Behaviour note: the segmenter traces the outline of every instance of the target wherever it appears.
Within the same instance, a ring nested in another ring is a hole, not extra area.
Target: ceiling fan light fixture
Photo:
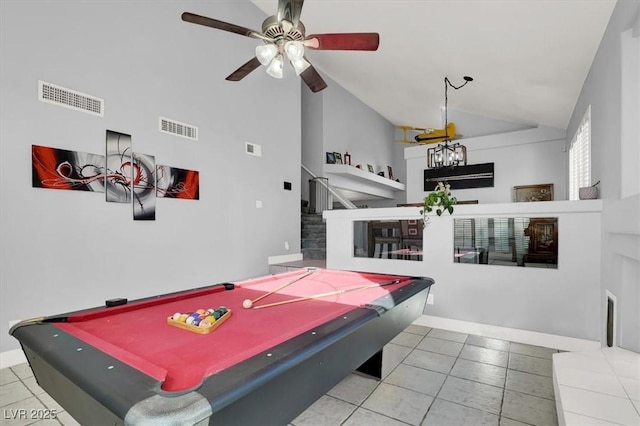
[[[283,78],[283,60],[282,55],[277,55],[270,63],[267,69],[267,73],[271,76],[279,79]]]
[[[292,62],[301,60],[304,56],[304,46],[302,42],[298,41],[289,41],[285,43],[285,51],[288,57]]]
[[[276,78],[283,78],[283,57],[287,57],[303,82],[315,93],[325,89],[327,85],[320,74],[305,58],[305,47],[321,50],[345,50],[374,51],[378,49],[379,33],[322,33],[307,37],[305,25],[299,20],[304,0],[279,0],[277,14],[265,18],[260,32],[250,28],[188,12],[183,12],[181,17],[183,21],[263,41],[264,45],[255,48],[255,55],[224,79],[228,81],[240,81],[263,64],[267,69],[267,73]]]
[[[298,60],[291,60],[290,62],[296,73],[296,75],[299,75],[310,66],[310,63],[303,58],[302,58]]]
[[[276,46],[272,44],[261,45],[256,47],[255,51],[256,57],[260,62],[263,66],[268,66],[276,56],[278,52],[278,50]]]

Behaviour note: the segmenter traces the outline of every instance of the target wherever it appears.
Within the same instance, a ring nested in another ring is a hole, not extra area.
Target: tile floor
[[[536,425],[552,426],[558,424],[552,379],[552,355],[556,350],[431,328],[411,325],[390,343],[407,356],[381,381],[355,374],[349,376],[290,423],[294,426],[419,425],[445,426],[484,425],[509,426]],[[0,424],[14,426],[30,424],[41,425],[73,425],[78,424],[37,385],[29,367],[25,364],[0,370],[0,405],[2,409]],[[47,410],[56,410],[56,419],[42,420],[14,419],[20,409],[48,414]]]
[[[605,347],[597,351],[557,353],[553,355],[554,391],[560,420],[568,426],[582,426],[587,424],[640,426],[640,354],[616,347]]]

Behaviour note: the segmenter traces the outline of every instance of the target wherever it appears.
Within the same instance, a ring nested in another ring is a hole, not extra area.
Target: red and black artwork
[[[167,198],[199,200],[199,171],[189,170],[156,164],[155,156],[134,152],[132,148],[132,139],[130,135],[113,131],[106,130],[106,155],[100,155],[36,145],[32,145],[32,186],[40,188],[85,191],[105,193],[105,201],[132,205],[134,220],[156,220],[156,198]]]
[[[54,148],[36,145],[32,145],[32,186],[39,188],[101,192],[105,192],[105,157],[100,155]]]
[[[133,177],[132,181],[133,187],[133,212],[134,220],[155,220],[156,201],[155,172],[155,157],[150,155],[134,153],[133,158],[133,169],[132,167]]]
[[[163,198],[173,198],[199,200],[199,171],[188,170],[167,166],[158,165],[156,171],[156,196]]]

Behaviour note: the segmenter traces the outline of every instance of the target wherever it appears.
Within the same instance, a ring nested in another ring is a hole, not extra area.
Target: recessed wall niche
[[[535,218],[525,217],[484,217],[475,218],[454,219],[454,248],[453,259],[454,263],[530,267],[558,269],[558,217]]]
[[[404,260],[423,261],[423,230],[424,226],[422,218],[411,220],[384,220],[354,221],[354,257]]]

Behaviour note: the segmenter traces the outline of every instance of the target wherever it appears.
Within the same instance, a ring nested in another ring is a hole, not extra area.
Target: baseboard
[[[515,342],[557,349],[570,352],[579,351],[599,350],[602,346],[600,342],[524,330],[490,325],[445,318],[426,315],[423,315],[413,322],[417,325],[442,329]]]
[[[22,350],[18,349],[10,350],[11,351],[0,352],[0,369],[6,368],[27,362],[27,359]]]
[[[303,260],[303,254],[301,253],[296,253],[298,254],[293,254],[274,256],[269,256],[268,259],[268,265],[272,265],[285,263],[298,261]]]

